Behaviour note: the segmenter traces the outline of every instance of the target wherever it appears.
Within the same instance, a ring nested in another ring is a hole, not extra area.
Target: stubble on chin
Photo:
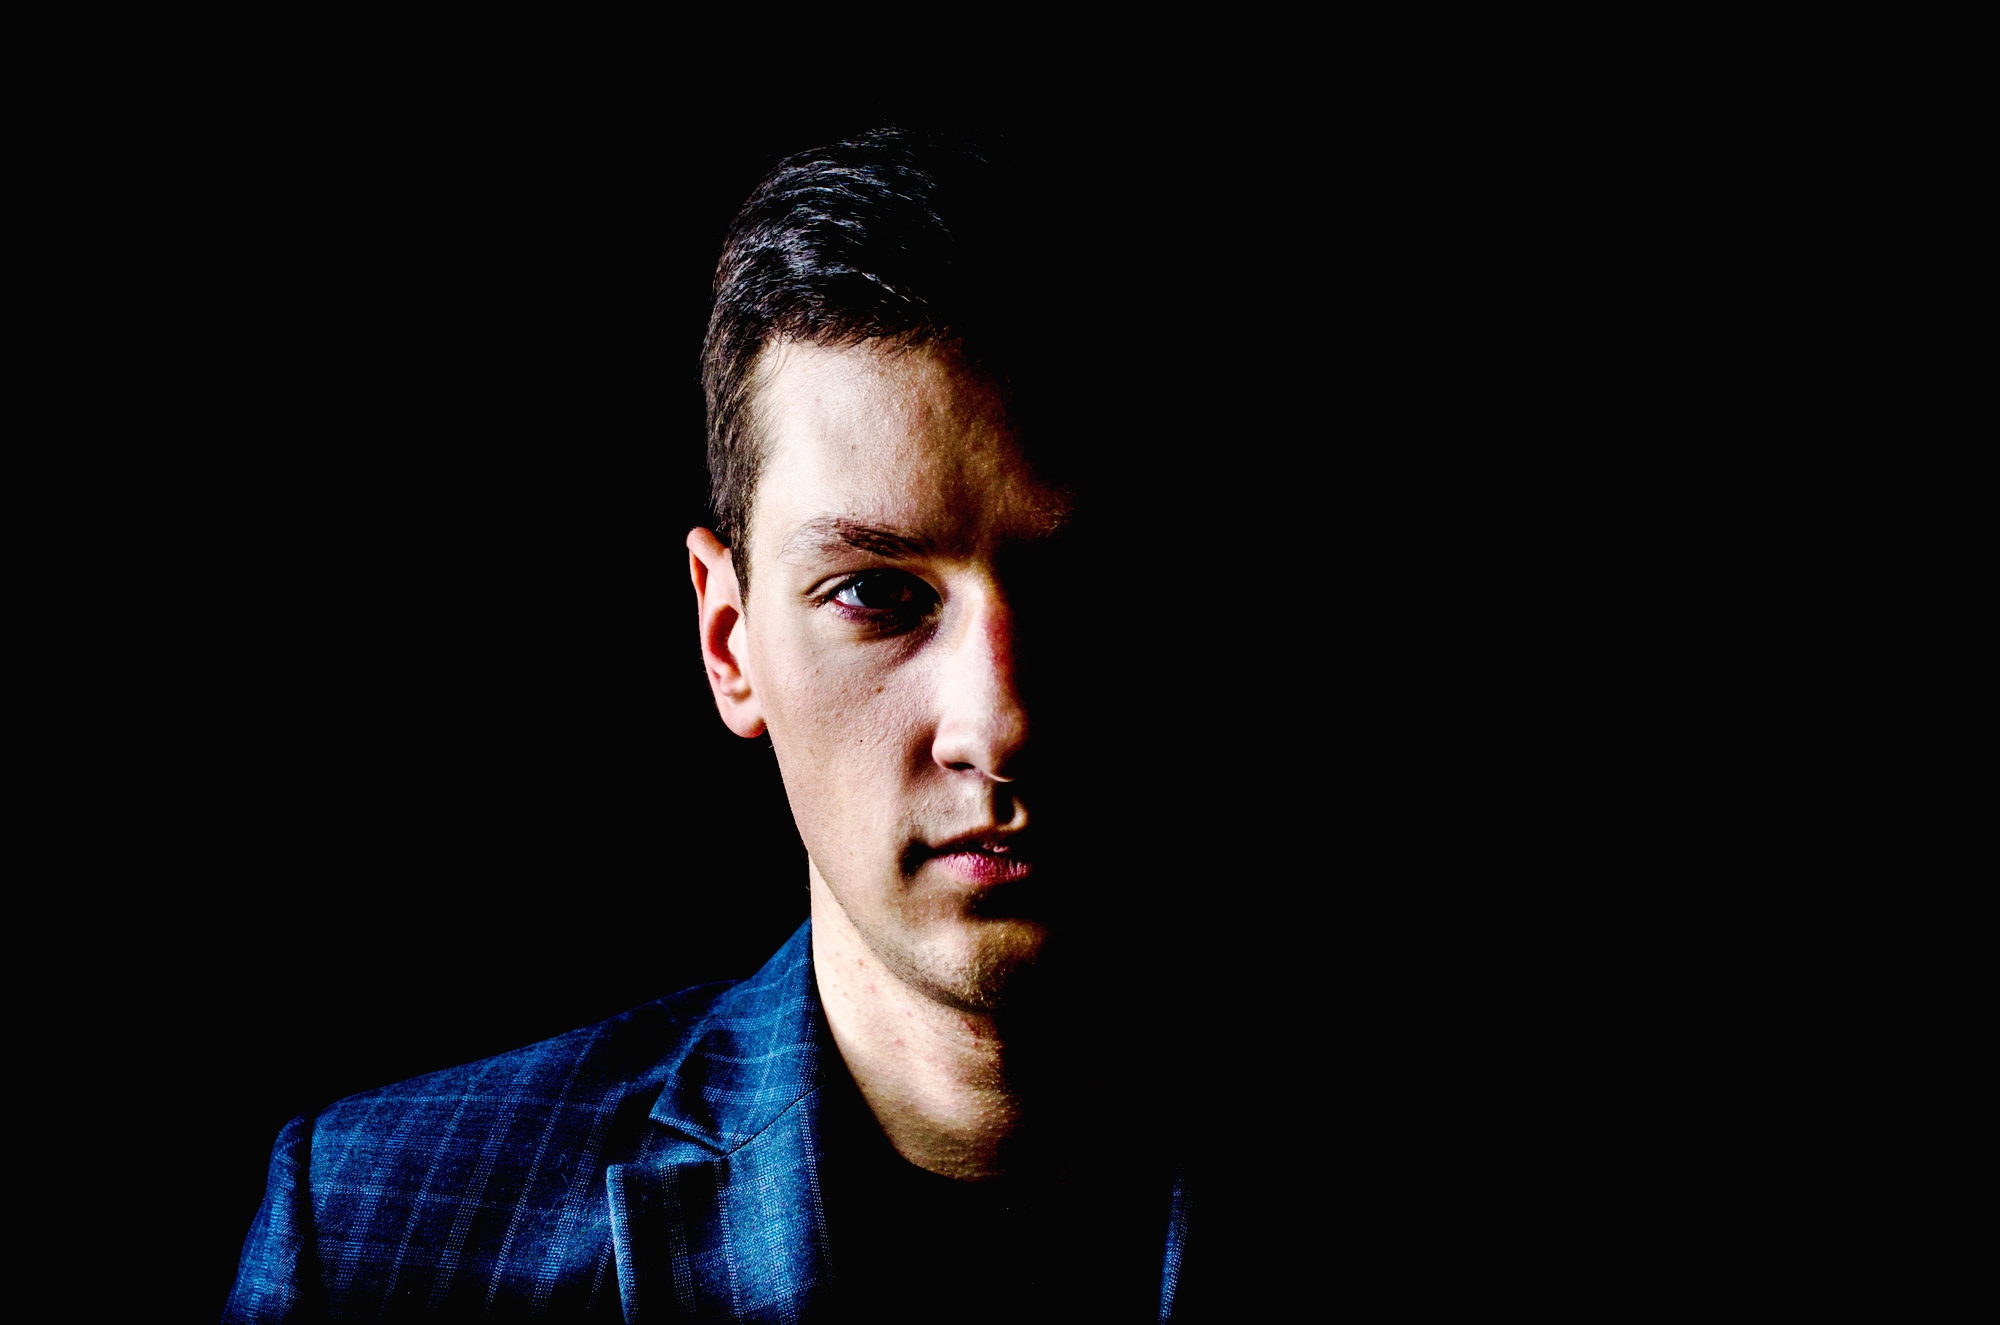
[[[901,915],[880,929],[850,915],[863,938],[884,966],[908,987],[931,1000],[967,1013],[988,1014],[999,1012],[1036,965],[1047,937],[1041,925],[1020,919],[989,919],[967,916],[960,907],[953,914]]]

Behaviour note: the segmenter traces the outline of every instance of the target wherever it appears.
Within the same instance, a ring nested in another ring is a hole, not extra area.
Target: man
[[[721,719],[741,737],[769,737],[809,860],[811,921],[748,981],[689,990],[535,1047],[346,1099],[282,1132],[226,1317],[247,1320],[474,1314],[642,1319],[1007,1318],[1053,1307],[1098,1320],[1182,1315],[1189,1186],[1163,1140],[1172,1126],[1138,1074],[1145,1036],[1110,1031],[1131,961],[1109,949],[1103,902],[1078,840],[1077,671],[1087,667],[1088,440],[1059,388],[1078,372],[1044,324],[1053,217],[980,149],[887,130],[788,159],[750,197],[726,240],[703,361],[715,525],[687,537],[702,656]],[[726,826],[727,788],[708,812]]]

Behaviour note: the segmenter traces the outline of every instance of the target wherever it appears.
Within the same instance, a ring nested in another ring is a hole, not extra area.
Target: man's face
[[[876,957],[907,983],[968,1010],[990,1008],[1009,972],[1035,955],[1046,936],[1033,908],[1015,904],[1034,890],[1037,788],[1031,762],[1033,731],[1021,684],[1019,565],[1053,534],[1066,515],[1061,497],[1032,478],[995,391],[948,355],[863,346],[832,349],[793,344],[774,347],[760,367],[756,418],[767,449],[751,512],[752,598],[743,614],[743,665],[773,743],[791,806],[815,872]]]

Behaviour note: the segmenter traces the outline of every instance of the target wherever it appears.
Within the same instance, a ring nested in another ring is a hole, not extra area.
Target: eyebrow
[[[839,517],[820,517],[799,526],[786,540],[779,554],[786,559],[829,557],[848,551],[859,551],[889,558],[916,558],[932,554],[937,548],[930,540],[892,529]]]

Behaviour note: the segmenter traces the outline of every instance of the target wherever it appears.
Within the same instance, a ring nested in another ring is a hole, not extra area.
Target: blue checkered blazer
[[[266,1194],[248,1236],[224,1321],[254,1322],[448,1315],[624,1320],[803,1320],[828,1306],[829,1258],[819,1187],[819,1104],[822,1064],[843,1071],[823,1027],[805,925],[751,980],[694,988],[528,1048],[348,1098],[283,1128],[273,1152]],[[1164,1235],[1160,1319],[1173,1317],[1189,1204],[1181,1185]]]

